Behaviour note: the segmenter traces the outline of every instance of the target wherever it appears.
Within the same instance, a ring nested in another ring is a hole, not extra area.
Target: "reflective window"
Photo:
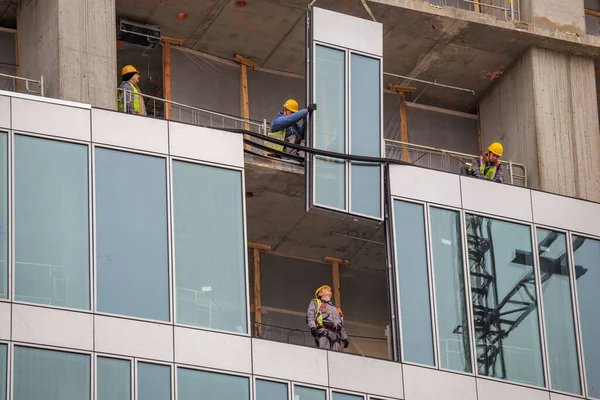
[[[194,400],[198,399],[198,394],[202,393],[204,398],[227,400],[250,400],[250,386],[248,377],[243,377],[189,369],[183,368],[177,368],[177,380],[178,400]]]
[[[130,361],[126,360],[98,357],[97,360],[97,400],[129,400],[131,397],[131,368]]]
[[[8,370],[7,357],[7,345],[4,344],[0,344],[0,400],[6,400],[7,396],[7,374]]]
[[[54,400],[81,400],[90,399],[91,383],[90,355],[14,346],[13,400],[31,400],[35,399]]]
[[[542,289],[548,358],[550,373],[550,384],[552,389],[577,394],[581,394],[578,358],[577,353],[569,271],[569,264],[567,252],[567,242],[565,234],[537,228],[537,239]]]
[[[466,293],[461,234],[460,213],[455,211],[445,210],[431,207],[430,215],[432,259],[435,281],[435,294],[437,309],[437,322],[439,338],[440,367],[465,372],[471,372],[470,340]]]
[[[327,398],[326,392],[325,390],[307,387],[295,385],[294,388],[294,400],[326,400]]]
[[[8,146],[8,136],[5,132],[0,132],[0,298],[8,298],[8,292],[7,257],[8,255],[8,154],[7,150]]]
[[[363,396],[347,394],[345,393],[332,392],[332,400],[364,400]]]
[[[256,400],[288,400],[288,385],[284,383],[258,379],[254,382],[256,382]]]
[[[375,164],[356,162],[351,162],[351,211],[354,213],[380,218],[381,216],[381,169],[379,165]]]
[[[137,400],[171,400],[171,369],[169,366],[138,362],[137,365]]]
[[[423,205],[398,201],[394,201],[394,218],[397,268],[400,302],[400,307],[402,330],[403,360],[428,365],[435,365],[434,356],[429,287],[425,228],[424,211]]]
[[[100,148],[95,149],[96,200],[97,286],[97,311],[167,321],[169,320],[169,293],[167,224],[166,159]]]
[[[173,161],[174,218],[176,298],[176,321],[180,323],[243,333],[247,333],[247,319],[245,267],[244,225],[242,195],[242,173],[238,171]]]
[[[600,303],[600,241],[573,235],[573,241],[574,259],[582,339],[583,345],[588,397],[600,398],[600,340],[600,322],[598,310]]]
[[[531,236],[530,227],[473,215],[467,215],[467,234],[469,261],[476,341],[478,369],[480,374],[507,380],[544,387],[544,378],[541,351],[539,322]]]
[[[16,135],[14,144],[15,156],[15,300],[81,309],[90,309],[89,246],[88,146],[24,136]]]
[[[316,156],[315,173],[315,203],[319,205],[340,209],[346,209],[346,201],[345,186],[346,178],[345,163],[343,160],[324,157]]]

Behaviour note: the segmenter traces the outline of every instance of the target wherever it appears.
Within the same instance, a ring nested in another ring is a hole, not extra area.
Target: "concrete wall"
[[[538,26],[572,33],[585,34],[586,30],[585,25],[584,0],[521,0],[521,4],[523,11],[523,20],[531,22]]]

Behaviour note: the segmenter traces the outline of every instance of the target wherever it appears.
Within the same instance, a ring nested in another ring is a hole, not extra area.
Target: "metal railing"
[[[430,4],[439,7],[452,7],[474,11],[476,5],[481,10],[496,10],[502,15],[506,21],[521,20],[521,13],[520,0],[504,0],[505,6],[501,6],[485,3],[485,0],[428,0]],[[487,14],[485,11],[481,11],[479,12]]]
[[[470,154],[447,150],[440,149],[427,146],[397,141],[389,139],[385,139],[386,151],[386,157],[404,161],[420,166],[453,173],[458,173],[461,163],[458,159],[468,162],[478,156]],[[523,164],[501,160],[501,164],[505,167],[505,182],[514,185],[527,187],[527,172],[526,168]]]
[[[24,93],[37,95],[44,96],[44,77],[41,75],[40,80],[36,80],[20,77],[19,76],[0,73],[0,77],[8,78],[12,80],[13,92],[20,92],[19,87],[20,82],[25,82],[25,91]],[[31,88],[30,84],[33,85],[37,85],[37,90]]]

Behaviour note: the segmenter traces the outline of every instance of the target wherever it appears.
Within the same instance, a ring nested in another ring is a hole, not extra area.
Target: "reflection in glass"
[[[345,393],[332,392],[332,400],[364,400],[363,396],[347,394]]]
[[[537,386],[544,386],[544,376],[542,362],[536,288],[530,227],[526,226],[467,214],[467,236],[477,354],[479,374]]]
[[[129,400],[131,397],[131,372],[130,361],[126,360],[98,357],[97,360],[97,400]]]
[[[351,91],[350,95],[351,111],[351,154],[356,155],[379,157],[381,154],[381,135],[380,131],[381,123],[381,101],[380,64],[379,60],[356,54],[351,54],[351,80],[350,85]]]
[[[316,130],[314,134],[316,148],[341,153],[345,153],[345,51],[333,49],[317,45],[315,59],[315,101],[318,106],[318,111],[313,114],[316,122]]]
[[[432,259],[434,272],[440,356],[440,367],[465,372],[471,372],[470,336],[467,309],[461,234],[460,215],[457,211],[446,210],[430,207]]]
[[[7,359],[7,345],[3,344],[0,344],[0,400],[6,400],[7,396],[7,374],[8,370]]]
[[[165,321],[169,321],[169,293],[168,266],[166,161],[161,158],[99,148],[95,149],[96,200],[97,290],[97,311]]]
[[[600,296],[600,241],[573,235],[573,245],[579,310],[587,386],[589,397],[600,398],[600,320],[599,316]]]
[[[537,228],[537,237],[542,288],[548,357],[550,372],[550,384],[552,389],[581,395],[581,390],[574,324],[568,259],[567,252],[567,242],[565,234]]]
[[[242,195],[242,172],[196,164],[173,161],[174,226],[175,250],[176,304],[176,319],[179,323],[243,333],[247,333],[244,227]]]
[[[177,400],[198,400],[200,392],[203,398],[209,399],[230,400],[250,400],[250,390],[249,379],[245,377],[236,376],[189,369],[179,367],[177,370]]]
[[[7,141],[8,136],[5,132],[0,132],[0,298],[8,298],[8,292],[7,257],[8,253],[8,164]]]
[[[171,400],[171,370],[169,366],[140,362],[137,363],[137,400]]]
[[[14,350],[13,393],[13,400],[31,400],[35,399],[54,400],[83,400],[90,399],[91,385],[90,356],[88,355],[16,346]]]
[[[324,390],[295,385],[294,388],[294,400],[326,400],[327,396],[326,395],[326,391]]]
[[[402,330],[403,360],[428,365],[435,365],[434,357],[428,273],[424,212],[422,205],[398,201],[394,201],[394,217],[396,252]]]
[[[88,310],[90,309],[88,182],[88,146],[31,137],[16,135],[15,142],[15,300]]]
[[[256,379],[256,400],[288,400],[288,385],[284,383],[269,381],[260,379]]]
[[[346,209],[345,188],[346,175],[345,172],[345,164],[343,160],[317,156],[315,167],[315,203],[319,205],[340,209]]]
[[[377,164],[373,164],[357,162],[351,162],[351,212],[381,218],[381,167]]]

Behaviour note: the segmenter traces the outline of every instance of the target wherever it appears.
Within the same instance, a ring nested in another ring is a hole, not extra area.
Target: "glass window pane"
[[[324,390],[306,387],[294,385],[294,400],[326,400],[326,391]]]
[[[198,394],[202,393],[204,398],[227,400],[250,400],[249,378],[243,377],[235,376],[203,371],[194,370],[182,368],[177,368],[177,380],[178,400],[194,400],[198,399]]]
[[[13,390],[14,400],[30,400],[34,399],[55,400],[81,400],[90,399],[91,385],[90,359],[89,355],[15,346],[14,353]]]
[[[137,362],[137,400],[171,400],[171,370],[170,366],[151,364],[152,363]]]
[[[131,372],[130,361],[110,358],[97,357],[97,400],[129,400],[131,397]]]
[[[343,393],[332,392],[332,400],[364,400],[364,397],[362,396]]]
[[[288,400],[288,385],[284,383],[279,382],[275,382],[257,379],[256,382],[256,400]]]
[[[574,259],[576,276],[578,299],[586,376],[589,397],[600,398],[600,340],[600,320],[598,316],[598,307],[600,303],[600,241],[573,235],[573,241]]]
[[[403,360],[428,365],[434,365],[433,341],[430,304],[424,212],[422,205],[398,201],[394,201],[396,254],[397,262],[403,346]]]
[[[544,378],[542,362],[536,288],[530,227],[473,215],[467,215],[467,237],[476,341],[478,368],[480,374],[536,386],[544,386]]]
[[[8,135],[4,132],[0,132],[0,298],[7,298],[8,290],[7,262],[8,248],[8,164],[7,139]]]
[[[316,156],[315,158],[316,162],[315,167],[315,203],[319,205],[340,209],[346,209],[345,183],[346,179],[345,162],[342,160]]]
[[[467,305],[461,235],[460,213],[454,211],[446,210],[430,207],[432,259],[435,281],[435,288],[437,311],[437,320],[439,337],[440,367],[465,372],[471,372],[470,338]]]
[[[244,227],[242,195],[242,172],[207,166],[173,161],[175,260],[177,322],[210,328],[247,333],[247,312],[246,297]]]
[[[7,345],[3,344],[0,344],[0,400],[6,400],[7,396],[7,371],[8,373],[7,364]]]
[[[166,321],[169,321],[169,294],[167,224],[166,159],[106,149],[95,148],[96,200],[97,283],[97,303],[98,311]]]
[[[544,309],[548,358],[550,370],[550,383],[552,389],[577,394],[581,394],[578,358],[577,353],[569,271],[570,270],[567,253],[567,242],[565,234],[537,228],[537,238],[539,254],[539,263],[541,272],[542,294]]]
[[[90,310],[88,182],[88,146],[17,135],[15,142],[15,300]]]
[[[351,111],[351,154],[378,157],[381,155],[381,135],[380,131],[381,121],[381,103],[380,60],[356,54],[351,54],[350,72],[350,85],[351,91],[350,95]]]
[[[341,153],[345,152],[345,56],[344,51],[317,45],[315,59],[315,97],[318,109],[313,115],[316,122],[316,130],[314,136],[316,148]]]
[[[351,212],[381,218],[381,169],[379,165],[373,164],[353,162],[351,165]]]

